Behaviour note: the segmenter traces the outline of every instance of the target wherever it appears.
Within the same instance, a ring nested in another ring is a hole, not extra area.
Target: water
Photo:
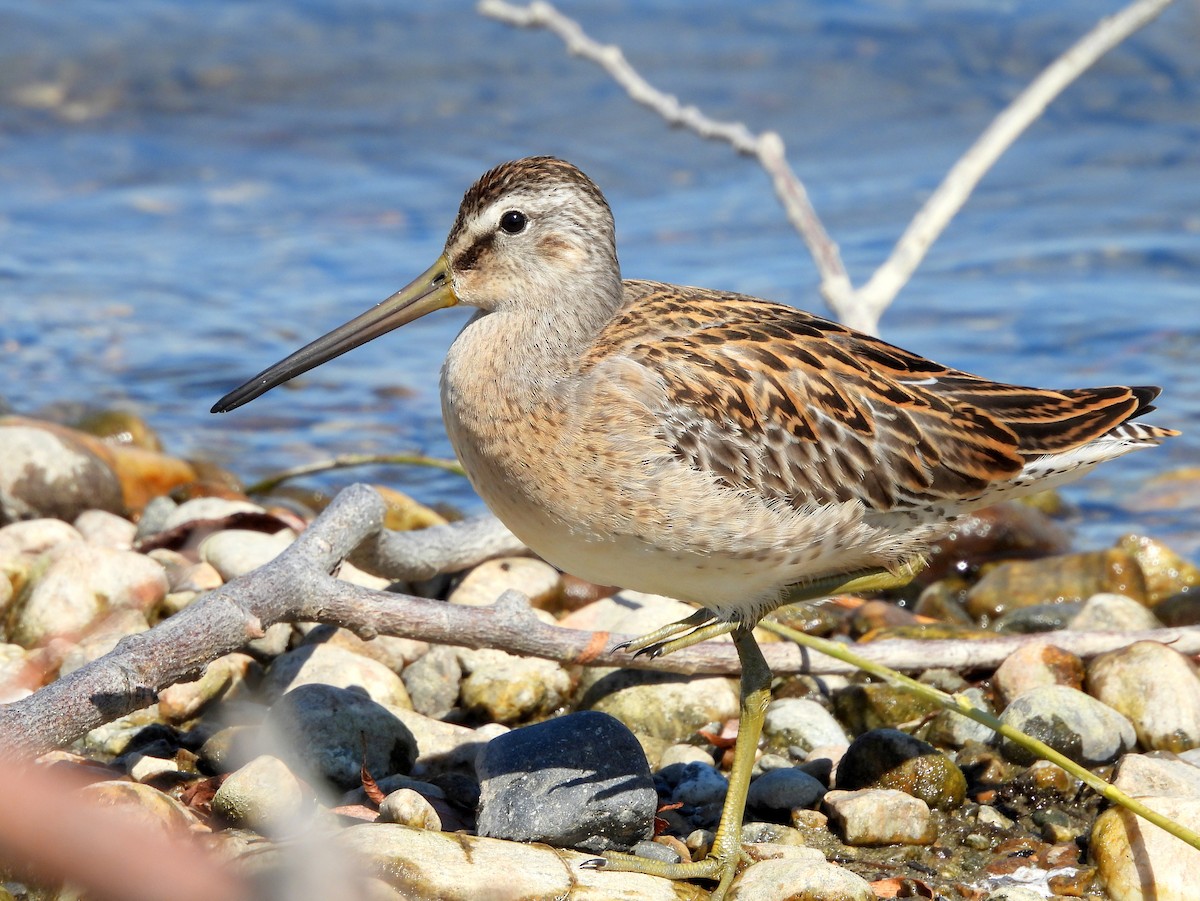
[[[68,402],[129,408],[148,418],[174,453],[214,459],[248,478],[344,452],[411,450],[450,456],[437,405],[436,368],[466,314],[451,310],[374,343],[226,417],[206,413],[217,397],[262,367],[376,302],[423,270],[439,251],[463,190],[485,167],[528,153],[555,153],[579,163],[604,189],[616,213],[626,274],[745,291],[820,310],[814,268],[754,163],[664,124],[544,31],[518,31],[479,17],[469,5],[316,0],[285,4],[136,0],[124,4],[0,2],[0,397],[15,411],[35,414]],[[1118,382],[1167,385],[1156,420],[1189,433],[1164,447],[1110,464],[1068,493],[1079,509],[1080,545],[1097,546],[1136,526],[1189,551],[1200,550],[1192,503],[1145,510],[1146,480],[1195,463],[1200,442],[1200,385],[1193,353],[1200,335],[1200,12],[1183,3],[1106,58],[1067,92],[993,170],[883,320],[884,337],[944,362],[1003,379],[1063,386]],[[569,9],[597,39],[617,43],[652,82],[716,116],[778,131],[858,284],[882,261],[913,212],[989,120],[1043,65],[1118,3],[759,3],[742,10],[710,0],[652,5],[573,2]],[[421,470],[386,469],[315,480],[329,486],[357,477],[385,480],[425,500],[477,511],[481,504],[461,479]]]

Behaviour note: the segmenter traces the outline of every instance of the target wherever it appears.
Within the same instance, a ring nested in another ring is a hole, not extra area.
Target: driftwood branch
[[[1135,0],[1121,11],[1101,21],[1055,61],[1002,111],[954,166],[908,226],[886,261],[860,289],[853,286],[838,250],[808,198],[807,189],[787,162],[783,140],[775,131],[754,135],[744,123],[718,121],[651,85],[630,64],[618,46],[600,44],[588,36],[579,24],[542,0],[521,6],[499,0],[480,0],[479,13],[514,26],[547,29],[559,37],[570,52],[596,63],[636,101],[656,112],[670,124],[687,128],[703,138],[725,141],[739,153],[755,157],[771,177],[773,187],[789,219],[807,245],[819,273],[821,294],[836,316],[851,327],[876,334],[880,317],[900,292],[935,241],[964,204],[982,177],[1030,124],[1039,117],[1048,104],[1104,54],[1157,17],[1174,0]]]
[[[110,653],[18,701],[0,707],[0,757],[36,753],[68,743],[94,728],[154,702],[158,691],[173,683],[195,678],[210,661],[238,649],[276,622],[311,621],[341,625],[368,639],[383,633],[471,648],[495,648],[567,664],[628,667],[692,674],[737,674],[739,665],[731,643],[709,642],[659,659],[633,658],[614,647],[632,636],[567,629],[542,622],[518,593],[506,592],[491,607],[474,607],[362,588],[329,575],[360,545],[388,548],[384,561],[398,564],[402,546],[410,549],[422,574],[434,566],[445,572],[481,561],[513,539],[482,518],[457,526],[479,556],[469,561],[451,546],[452,526],[392,535],[383,531],[384,503],[368,486],[354,485],[340,493],[321,516],[281,555],[266,565],[215,590],[147,632],[127,637]],[[1086,658],[1143,639],[1167,642],[1184,654],[1200,654],[1200,629],[1165,629],[1133,634],[1056,632],[1053,636],[1006,637],[979,641],[882,641],[861,647],[863,656],[908,673],[940,666],[968,671],[992,669],[1024,642],[1046,640]],[[824,674],[849,672],[845,664],[780,641],[765,646],[767,661],[778,674],[801,672]],[[428,533],[432,540],[427,548],[420,539]]]

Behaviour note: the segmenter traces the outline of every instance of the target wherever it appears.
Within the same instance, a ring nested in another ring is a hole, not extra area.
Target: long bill
[[[223,397],[211,409],[212,413],[227,412],[245,404],[281,384],[390,331],[436,310],[455,305],[459,302],[452,288],[447,260],[443,254],[429,269],[408,285],[369,310],[263,371]]]

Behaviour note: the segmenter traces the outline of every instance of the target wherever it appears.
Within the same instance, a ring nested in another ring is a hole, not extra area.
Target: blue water
[[[318,0],[294,3],[136,1],[0,4],[0,397],[13,410],[36,414],[70,402],[129,408],[147,417],[173,452],[216,460],[248,478],[341,452],[412,450],[450,456],[437,407],[436,368],[465,315],[452,310],[384,338],[228,416],[207,414],[216,398],[260,368],[381,299],[427,266],[439,251],[463,190],[490,164],[530,153],[555,153],[577,162],[603,187],[615,211],[626,274],[749,292],[820,310],[813,267],[757,166],[722,146],[667,127],[546,32],[514,30],[478,16],[470,5]],[[994,168],[883,320],[884,337],[937,359],[1002,379],[1059,386],[1117,382],[1166,385],[1155,421],[1188,430],[1185,438],[1109,465],[1068,493],[1079,509],[1080,545],[1099,545],[1134,527],[1199,552],[1195,492],[1167,509],[1141,510],[1146,481],[1197,462],[1200,445],[1200,84],[1200,11],[1179,3],[1072,86]],[[882,261],[914,211],[992,116],[1054,56],[1118,2],[833,2],[676,2],[652,4],[577,2],[569,9],[596,38],[618,43],[650,81],[716,116],[778,131],[858,284]],[[389,469],[328,477],[320,485],[369,476],[470,512],[481,505],[461,479],[419,470]]]

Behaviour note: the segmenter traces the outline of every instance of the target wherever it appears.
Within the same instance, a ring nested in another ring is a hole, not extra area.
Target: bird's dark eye
[[[517,210],[509,210],[502,215],[498,226],[505,232],[512,235],[517,234],[524,230],[528,220],[524,213]]]

